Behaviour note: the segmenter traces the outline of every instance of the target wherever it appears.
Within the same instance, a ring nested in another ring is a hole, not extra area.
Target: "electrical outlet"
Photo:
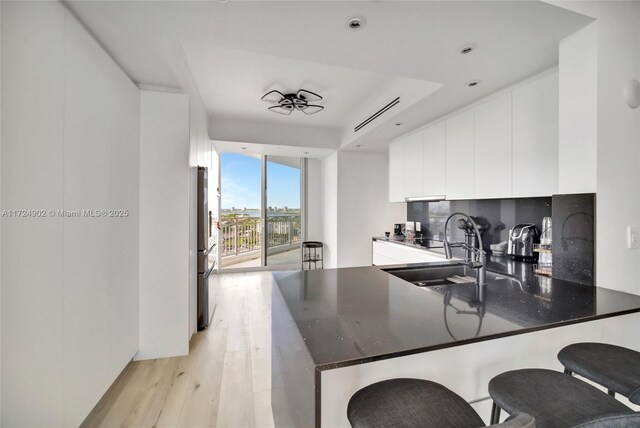
[[[420,232],[422,231],[421,227],[421,223],[418,221],[416,221],[415,224],[416,231]]]
[[[636,249],[640,248],[640,238],[638,234],[638,227],[634,226],[628,226],[627,229],[627,247],[630,249]]]

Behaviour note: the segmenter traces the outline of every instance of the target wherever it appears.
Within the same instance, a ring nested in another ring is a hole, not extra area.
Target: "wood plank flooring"
[[[82,427],[172,427],[269,428],[274,426],[271,408],[271,294],[272,280],[270,271],[253,273],[223,274],[211,280],[210,291],[215,293],[215,308],[211,325],[208,329],[192,337],[189,356],[133,362],[128,365],[83,423]]]

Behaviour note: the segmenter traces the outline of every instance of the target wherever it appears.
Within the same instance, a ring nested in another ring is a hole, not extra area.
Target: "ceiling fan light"
[[[284,115],[290,115],[293,110],[290,106],[287,108],[278,105],[270,107],[267,109],[273,112]]]
[[[317,113],[323,110],[324,108],[323,106],[317,105],[309,105],[303,110],[302,110],[304,114],[311,115]]]
[[[315,93],[304,89],[301,89],[297,92],[296,97],[301,98],[307,101],[318,101],[324,99],[319,95]]]
[[[284,97],[284,93],[283,95],[280,91],[274,90],[268,92],[264,95],[261,98],[262,101],[271,102],[280,102]]]

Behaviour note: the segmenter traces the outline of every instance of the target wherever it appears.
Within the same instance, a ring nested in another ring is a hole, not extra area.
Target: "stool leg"
[[[565,367],[564,372],[565,374],[572,375],[572,371],[566,368]]]
[[[491,424],[495,424],[499,423],[501,410],[494,401],[492,407],[492,409],[490,421]]]
[[[608,390],[608,394],[612,397],[615,397],[615,393],[616,395],[615,391],[611,390]]]

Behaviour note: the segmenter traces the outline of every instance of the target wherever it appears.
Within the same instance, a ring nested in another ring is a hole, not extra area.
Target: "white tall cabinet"
[[[558,192],[558,99],[558,71],[548,71],[535,78],[486,99],[441,121],[399,138],[391,143],[389,154],[390,169],[389,176],[391,202],[405,201],[405,197],[445,195],[448,200],[548,196]],[[422,162],[416,160],[420,153],[419,140],[422,140]]]
[[[137,88],[64,7],[59,2],[1,2],[2,22],[2,132],[1,203],[5,210],[44,210],[46,216],[2,217],[2,312],[1,425],[16,427],[78,426],[133,356],[138,347],[138,264],[139,92]],[[82,210],[127,210],[126,215],[86,216]]]
[[[519,197],[551,195],[558,192],[558,157],[559,97],[558,74],[554,73],[537,80],[512,92],[513,107],[513,196]]]
[[[404,184],[405,192],[405,197],[419,196],[423,194],[423,132],[419,131],[408,136],[404,141],[405,158],[404,167],[405,180]]]
[[[404,202],[406,197],[415,197],[439,195],[445,194],[445,161],[446,157],[445,122],[440,122],[422,130],[407,135],[391,143],[389,155],[389,202]]]
[[[389,202],[405,202],[405,174],[404,170],[405,156],[405,146],[403,140],[397,140],[399,141],[392,142],[389,149]]]
[[[423,182],[423,195],[427,196],[444,195],[446,191],[446,127],[444,120],[426,128],[423,132],[423,174],[422,178]]]
[[[512,116],[511,93],[506,93],[475,107],[475,198],[498,198],[512,194]]]
[[[469,110],[458,114],[446,120],[446,195],[448,199],[464,199],[474,194],[475,184],[475,164],[474,160],[475,154],[474,140],[475,128],[475,110]]]

